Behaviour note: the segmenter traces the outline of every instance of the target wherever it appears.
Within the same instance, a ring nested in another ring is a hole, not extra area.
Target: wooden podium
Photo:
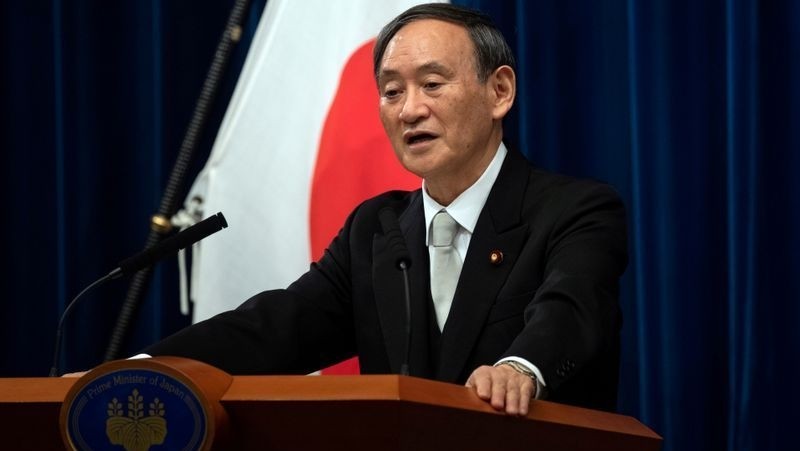
[[[303,450],[326,449],[361,450],[453,450],[534,448],[538,450],[585,450],[644,451],[661,449],[661,438],[634,418],[544,401],[533,401],[527,417],[512,417],[496,412],[470,389],[456,385],[397,375],[375,376],[229,376],[206,365],[184,359],[166,358],[166,364],[188,379],[194,381],[222,407],[220,412],[212,413],[227,437],[217,442],[214,449],[269,450]],[[31,450],[64,449],[58,420],[61,406],[71,388],[82,378],[0,378],[0,443],[4,449]],[[119,361],[106,365],[129,366],[131,361]],[[196,379],[213,378],[211,382]],[[165,364],[163,358],[153,360]]]

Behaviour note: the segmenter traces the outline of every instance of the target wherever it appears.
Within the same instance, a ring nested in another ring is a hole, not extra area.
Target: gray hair
[[[402,13],[384,26],[378,35],[373,54],[374,75],[377,80],[379,74],[380,64],[388,44],[394,35],[404,26],[415,21],[426,19],[440,20],[461,26],[467,30],[474,47],[477,75],[480,82],[485,83],[490,75],[500,66],[505,65],[515,68],[515,62],[513,54],[508,44],[502,34],[492,21],[490,17],[478,11],[445,3],[432,3],[414,6]]]

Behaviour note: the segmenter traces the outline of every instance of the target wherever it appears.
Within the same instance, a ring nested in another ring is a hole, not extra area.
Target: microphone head
[[[218,212],[217,214],[213,216],[213,217],[217,218],[219,226],[219,229],[226,228],[228,227],[228,224],[222,212]]]
[[[129,275],[154,264],[164,258],[174,254],[187,247],[228,226],[227,222],[222,213],[218,213],[207,218],[159,242],[139,253],[121,262],[118,268],[112,271],[111,275],[114,279],[120,275]]]

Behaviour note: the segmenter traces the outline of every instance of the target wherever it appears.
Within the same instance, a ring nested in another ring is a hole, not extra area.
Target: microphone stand
[[[150,231],[144,248],[149,249],[160,241],[171,229],[170,218],[175,214],[181,200],[178,196],[181,192],[188,168],[209,115],[212,103],[217,94],[224,70],[229,61],[232,50],[241,37],[242,31],[241,25],[249,4],[249,0],[236,0],[228,18],[225,29],[219,42],[181,145],[178,157],[171,173],[157,213],[152,218]],[[123,341],[127,335],[131,319],[139,306],[152,273],[152,267],[148,267],[134,274],[119,314],[105,353],[104,362],[118,358]]]
[[[403,261],[398,264],[399,269],[402,271],[404,283],[406,327],[405,326],[406,336],[406,340],[404,361],[401,366],[401,375],[407,376],[410,375],[409,371],[411,346],[412,342],[411,311],[411,307],[410,288],[408,271],[409,267],[408,262]]]
[[[66,320],[83,295],[95,287],[100,285],[111,279],[115,278],[117,274],[115,270],[95,281],[84,289],[76,296],[72,300],[67,306],[60,318],[57,326],[54,350],[53,362],[49,373],[49,377],[56,377],[60,376],[59,365],[60,364],[61,344],[63,333],[63,327]]]
[[[73,310],[83,295],[93,288],[110,280],[118,278],[124,275],[137,274],[141,268],[151,267],[159,261],[184,249],[217,232],[222,229],[227,227],[227,222],[221,212],[220,212],[188,228],[150,248],[120,262],[119,266],[84,289],[68,304],[59,321],[56,333],[53,362],[50,373],[51,377],[59,376],[59,371],[63,326]]]

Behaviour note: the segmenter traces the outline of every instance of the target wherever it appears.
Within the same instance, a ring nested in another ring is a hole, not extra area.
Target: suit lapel
[[[380,324],[392,373],[398,373],[405,357],[406,333],[405,291],[402,273],[395,266],[385,235],[378,233],[373,237],[373,287]],[[428,260],[424,229],[424,214],[419,193],[415,193],[407,208],[399,217],[400,228],[406,240],[412,262],[409,272],[412,308],[412,347],[410,367],[412,374],[419,375],[419,371],[426,367],[428,360],[426,334],[426,310],[428,279]]]
[[[518,152],[509,151],[476,225],[462,270],[448,319],[442,332],[439,365],[436,374],[437,380],[458,381],[480,335],[490,310],[515,263],[528,232],[527,226],[521,223],[521,209],[530,167]],[[493,251],[502,251],[503,257],[501,264],[491,264],[490,255]]]

